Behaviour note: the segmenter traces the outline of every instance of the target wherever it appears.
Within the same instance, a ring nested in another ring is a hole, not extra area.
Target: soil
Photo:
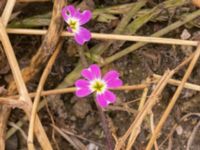
[[[52,127],[52,123],[60,129],[70,132],[71,134],[65,132],[70,138],[78,140],[89,147],[92,150],[105,150],[105,135],[102,129],[102,123],[92,96],[87,97],[82,99],[78,98],[73,94],[66,94],[43,97],[47,100],[47,104],[39,113],[43,125],[54,148],[62,150],[72,150],[75,148]],[[135,85],[143,82],[154,73],[161,75],[168,69],[173,69],[196,49],[188,46],[182,46],[154,44],[148,44],[104,67],[104,71],[112,69],[119,71],[124,84]],[[192,115],[181,121],[181,117],[193,113],[200,113],[200,93],[195,91],[184,89],[166,122],[157,140],[160,150],[172,149],[173,150],[182,150],[186,149],[188,141],[193,130],[199,122],[200,115]],[[117,102],[113,105],[123,109],[112,109],[112,107],[106,109],[105,113],[108,119],[109,126],[112,133],[118,137],[122,136],[127,130],[135,118],[143,90],[137,90],[135,91],[119,91],[115,92],[117,96]],[[66,75],[70,73],[76,66],[79,56],[73,39],[65,40],[59,55],[45,84],[45,90],[54,89],[62,82]],[[39,47],[43,38],[42,36],[9,35],[10,39],[21,68],[27,66]],[[53,5],[51,1],[46,3],[34,3],[19,5],[15,7],[15,13],[19,12],[11,22],[15,21],[19,21],[32,16],[42,14],[51,11]],[[156,105],[152,108],[152,113],[154,117],[154,124],[156,125],[161,117],[176,89],[176,86],[168,85],[163,92]],[[0,48],[0,93],[3,95],[7,89],[8,83],[12,77],[10,67],[3,52]],[[184,38],[185,36],[190,40],[199,40],[200,35],[199,28],[200,27],[185,25],[167,34],[166,37],[177,38]],[[143,150],[148,142],[151,133],[150,126],[150,115],[147,116],[141,127],[140,133],[132,149],[135,150]],[[108,33],[112,32],[119,22],[123,15],[116,14],[116,19],[109,22],[100,22],[94,19],[87,26],[91,31]],[[176,22],[176,12],[173,17],[163,21],[148,22],[138,30],[136,34],[147,36],[163,28],[169,24],[169,21]],[[26,141],[20,132],[18,131],[6,141],[6,150],[23,150],[27,149]],[[94,6],[91,9],[101,8],[131,3],[134,0],[115,0],[113,1],[87,0],[87,4],[81,5],[83,7]],[[126,47],[130,46],[132,42],[126,42],[121,45],[117,42],[114,42],[109,51],[105,52],[102,57],[106,57],[110,56]],[[198,85],[200,84],[200,61],[198,61],[193,72],[188,81]],[[26,85],[30,92],[35,91],[41,76],[42,70]],[[25,115],[22,111],[16,108],[12,112],[8,122],[17,122]],[[200,150],[200,130],[197,130],[189,150]],[[191,11],[198,10],[191,3],[177,8],[177,13],[181,8]],[[147,8],[151,9],[157,4],[163,2],[159,0],[151,0],[143,9]],[[187,68],[185,66],[172,78],[180,80],[183,76]],[[102,42],[98,40],[92,40],[88,45],[89,49],[95,45]],[[28,125],[27,120],[22,128],[27,135]],[[148,95],[152,92],[154,85],[152,85],[149,91]],[[40,26],[39,29],[46,29],[48,26]],[[169,139],[162,143],[170,134],[172,133]],[[39,145],[36,141],[36,148],[40,150]],[[179,125],[173,130],[173,126],[177,124]],[[12,128],[9,124],[8,129]],[[184,35],[186,31],[188,35]],[[130,108],[132,112],[128,111]],[[71,0],[70,2],[76,2]]]

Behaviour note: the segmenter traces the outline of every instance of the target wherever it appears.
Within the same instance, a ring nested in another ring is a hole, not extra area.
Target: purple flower
[[[105,74],[103,78],[101,76],[101,71],[99,66],[95,64],[91,64],[89,68],[85,69],[82,70],[81,74],[86,80],[85,79],[81,79],[77,80],[75,84],[76,88],[76,95],[79,97],[84,97],[94,92],[96,92],[96,100],[98,104],[102,107],[105,107],[109,105],[107,104],[113,103],[116,101],[116,97],[115,94],[110,91],[109,92],[109,88],[114,88],[118,87],[122,85],[122,81],[119,78],[119,74],[117,71],[113,70],[110,71]]]
[[[67,30],[75,34],[74,37],[77,43],[81,45],[83,45],[85,42],[90,40],[91,39],[91,35],[90,31],[83,27],[81,26],[86,23],[91,19],[92,15],[91,11],[87,10],[86,10],[81,13],[79,9],[74,9],[76,8],[72,5],[68,5],[62,9],[62,15],[65,21],[68,25],[68,26]]]

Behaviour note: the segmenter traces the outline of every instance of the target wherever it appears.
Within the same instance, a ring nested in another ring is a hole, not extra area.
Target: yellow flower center
[[[107,87],[105,82],[104,81],[99,79],[96,79],[92,81],[90,87],[90,88],[92,91],[96,91],[98,93],[96,94],[100,94],[102,93],[106,90],[106,86]]]
[[[68,24],[72,31],[75,32],[78,30],[79,26],[79,24],[77,20],[72,18],[73,19],[69,19]]]

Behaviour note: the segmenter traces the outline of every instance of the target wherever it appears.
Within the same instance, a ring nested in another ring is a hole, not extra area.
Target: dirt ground
[[[67,94],[47,96],[42,98],[47,102],[45,107],[40,110],[39,115],[42,121],[44,127],[54,148],[62,150],[72,150],[75,148],[53,128],[52,124],[57,126],[60,129],[69,137],[77,140],[88,146],[92,150],[105,150],[105,135],[102,129],[102,124],[92,96],[80,99],[72,93]],[[130,85],[141,84],[149,77],[155,74],[163,75],[167,69],[173,69],[196,49],[190,46],[182,46],[159,44],[148,44],[132,52],[103,67],[104,72],[111,69],[119,71],[124,84]],[[200,93],[193,90],[184,89],[163,127],[157,140],[160,150],[185,150],[188,142],[195,127],[197,128],[189,150],[200,150],[200,131],[198,128],[200,113]],[[127,130],[133,121],[137,113],[138,108],[143,90],[137,90],[133,91],[117,91],[117,103],[105,110],[105,113],[108,118],[109,126],[112,133],[118,137],[122,136]],[[42,14],[52,14],[53,2],[38,3],[33,3],[16,5],[13,16],[8,26],[14,28],[26,28],[47,29],[50,18],[51,17],[47,15],[46,19]],[[79,60],[79,56],[76,49],[76,45],[72,38],[66,38],[66,39],[45,84],[45,90],[55,89],[63,80],[76,66]],[[176,21],[182,19],[181,16],[186,15],[199,9],[190,3],[186,3],[175,8],[165,8],[157,15],[138,28],[135,34],[148,36],[162,29]],[[152,113],[155,126],[161,117],[177,87],[172,85],[167,85],[155,106],[153,108],[151,113],[147,115],[141,127],[139,135],[132,149],[135,150],[143,150],[148,142],[151,134],[150,119]],[[35,55],[43,39],[43,36],[29,35],[9,35],[12,45],[21,68],[28,66],[32,57]],[[92,32],[105,33],[112,33],[124,15],[119,13],[105,13],[99,14],[99,16],[108,15],[104,20],[99,17],[93,18],[91,22],[86,25]],[[200,16],[194,20],[166,34],[164,37],[192,40],[200,40]],[[0,50],[0,89],[1,95],[5,94],[9,81],[13,78],[4,52]],[[133,0],[116,0],[112,1],[100,0],[88,0],[79,5],[82,9],[89,8],[93,10],[111,7],[136,2]],[[6,140],[6,150],[23,150],[27,149],[26,141],[21,132],[18,131]],[[107,51],[106,50],[100,58],[106,58],[115,54],[132,45],[134,42],[113,42]],[[42,73],[44,65],[37,74],[26,84],[30,92],[35,92]],[[200,61],[198,61],[188,81],[188,82],[200,85]],[[13,109],[9,118],[8,131],[13,123],[18,121],[25,115],[20,109]],[[164,2],[160,0],[151,0],[139,11],[153,9],[157,5]],[[94,39],[87,44],[89,53],[91,48],[106,41],[102,41]],[[174,75],[174,79],[181,80],[187,68],[187,65]],[[23,131],[27,134],[29,122],[25,121],[22,127]],[[38,23],[23,20],[28,18],[33,20],[33,16],[37,16]],[[148,96],[154,90],[154,83],[149,89]],[[70,3],[79,4],[80,1],[76,1],[71,0]],[[133,16],[130,22],[139,17],[139,16]]]

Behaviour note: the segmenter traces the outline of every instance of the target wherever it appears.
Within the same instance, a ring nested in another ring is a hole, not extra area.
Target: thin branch
[[[40,80],[39,83],[36,93],[36,96],[35,96],[33,105],[32,109],[30,122],[29,126],[28,137],[28,141],[32,142],[33,144],[33,134],[35,122],[35,118],[37,113],[37,108],[40,100],[40,96],[43,89],[43,87],[50,71],[51,71],[53,65],[56,59],[63,42],[60,42],[57,47],[55,51],[49,60],[48,64],[47,64],[46,68],[45,68]]]
[[[0,130],[1,128],[0,135],[0,149],[5,149],[5,138],[4,138],[6,133],[7,121],[9,117],[8,113],[7,113],[9,109],[11,109],[6,106],[2,106],[0,110],[1,117],[0,118]],[[0,9],[3,9],[4,6],[4,10],[0,10],[1,17],[2,19],[2,23],[5,28],[7,25],[12,12],[15,5],[15,0],[8,0],[10,1],[1,0],[0,5]],[[5,111],[6,113],[4,113]]]
[[[194,113],[196,112],[192,113],[189,113],[185,115],[182,117],[181,117],[180,121],[179,119],[177,124],[176,122],[171,129],[170,133],[169,133],[165,139],[163,140],[159,146],[160,149],[163,145],[164,145],[167,140],[169,140],[169,138],[173,136],[174,132],[175,132],[177,127],[179,126],[181,122],[185,120],[189,117],[193,116],[200,117],[200,113]]]
[[[84,68],[87,68],[88,67],[88,63],[84,53],[84,47],[79,46],[81,45],[76,45],[77,49],[79,54],[80,60]]]
[[[186,82],[184,85],[184,88],[196,91],[200,91],[200,86],[198,85]],[[181,83],[181,81],[179,80],[171,79],[167,82],[170,84],[175,86],[179,86]],[[157,79],[160,79],[162,76],[155,74],[153,74],[153,77]]]
[[[100,104],[97,104],[96,100],[95,100],[99,115],[101,120],[102,126],[106,139],[106,150],[113,150],[114,148],[114,143],[111,132],[108,126],[108,121],[105,114],[104,113],[102,109],[99,105]],[[96,98],[94,95],[94,99]]]
[[[92,38],[96,39],[107,40],[113,40],[130,41],[144,42],[151,43],[168,44],[180,45],[197,46],[198,42],[198,41],[185,40],[169,38],[150,37],[148,36],[134,36],[128,35],[110,34],[96,33],[92,33]],[[42,35],[46,34],[47,31],[46,30],[32,29],[19,29],[7,28],[7,30],[6,31],[11,34],[17,34],[34,35]],[[64,31],[65,32],[62,32],[61,36],[66,37],[71,36],[69,37],[74,36],[74,35],[75,34]]]
[[[60,39],[60,33],[62,32],[63,28],[63,22],[64,22],[61,15],[61,11],[62,9],[65,5],[65,0],[54,0],[54,2],[51,20],[47,32],[43,38],[42,42],[36,53],[31,59],[29,65],[25,67],[21,70],[24,82],[26,83],[32,79],[46,64],[48,60],[51,56],[57,45]],[[14,81],[10,79],[8,89],[9,93],[17,92],[16,91],[16,85]]]
[[[21,2],[25,3],[32,2],[50,2],[50,0],[17,0],[17,2]]]
[[[24,133],[23,129],[13,122],[8,122],[8,125],[20,131],[21,134],[24,139],[27,140],[27,136],[25,132]]]
[[[24,111],[25,111],[28,116],[30,115],[31,105],[31,100],[28,94],[28,91],[23,80],[18,63],[14,53],[14,51],[11,44],[7,34],[5,30],[5,28],[2,19],[0,19],[0,27],[1,29],[0,36],[4,49],[10,65],[14,78],[16,82],[17,87],[20,95],[20,100],[27,102],[27,106]],[[33,145],[31,145],[30,150],[34,150],[35,149]]]
[[[147,98],[147,96],[149,89],[148,87],[145,87],[143,91],[142,95],[138,109],[138,111],[140,111],[144,105]],[[151,81],[148,81],[151,79],[147,78],[146,81],[147,83]]]
[[[69,87],[71,88],[66,88],[58,89],[43,91],[41,92],[41,96],[53,95],[60,94],[71,93],[75,92],[76,88],[74,87]],[[128,91],[137,90],[141,90],[149,86],[147,85],[151,83],[146,83],[146,84],[130,85],[126,85],[119,87],[115,89],[110,89],[113,90],[117,90],[121,91],[125,90]],[[199,85],[186,82],[184,85],[184,88],[197,91],[200,91],[200,87]],[[173,86],[178,86],[181,82],[180,80],[170,79],[169,78],[168,84],[175,85]],[[160,79],[162,76],[155,74],[152,76],[157,79]],[[31,97],[35,97],[36,93],[34,91],[33,93],[29,93],[30,98]],[[11,98],[18,98],[18,95],[14,95],[16,96],[8,96]]]
[[[84,137],[80,135],[77,135],[77,133],[72,133],[74,132],[69,131],[69,129],[67,129],[61,128],[62,131],[67,134],[71,136],[73,136],[85,141],[96,144],[97,145],[100,147],[104,148],[105,146],[102,144],[98,143],[94,141]]]
[[[111,104],[110,107],[109,105],[105,111],[123,111],[134,114],[134,115],[137,114],[138,111],[134,109],[127,107],[117,106],[113,105],[113,107]]]
[[[151,110],[150,117],[150,124],[152,134],[154,131],[155,126],[154,123],[154,115],[152,111]],[[159,150],[158,145],[156,140],[154,143],[154,146],[155,150]]]
[[[200,120],[195,127],[194,127],[192,132],[188,140],[186,150],[190,150],[190,146],[191,146],[195,136],[198,131],[198,129],[200,125]]]
[[[156,86],[154,90],[151,94],[147,100],[147,102],[145,104],[138,113],[135,119],[130,126],[126,132],[119,140],[115,146],[115,150],[121,149],[121,148],[125,143],[131,132],[132,133],[136,133],[134,134],[138,135],[138,130],[142,123],[144,118],[149,111],[151,109],[158,99],[158,97],[163,90],[165,86],[166,86],[168,81],[175,72],[173,70],[171,71],[167,70],[169,71],[166,71],[162,78],[159,81]],[[137,136],[133,136],[135,137],[131,142],[130,140],[129,145],[133,145],[134,142]]]
[[[141,126],[139,126],[137,131],[135,133],[133,129],[133,133],[132,131],[129,137],[128,144],[127,142],[126,150],[130,150],[132,146],[133,142],[131,141],[135,141],[137,137],[140,132],[141,128]],[[147,96],[149,89],[147,86],[146,88],[144,88],[140,102],[138,109],[139,112],[144,106],[146,99],[147,101]],[[146,82],[149,82],[150,79],[148,78],[147,77]]]
[[[121,148],[130,134],[130,133],[134,133],[135,134],[133,139],[131,140],[133,141],[129,141],[128,145],[133,145],[135,141],[139,131],[137,131],[141,128],[139,128],[144,119],[144,118],[149,111],[151,111],[151,109],[158,99],[158,97],[161,93],[169,80],[173,75],[176,72],[189,62],[189,60],[193,57],[188,57],[182,62],[174,69],[171,71],[165,72],[165,73],[159,80],[159,81],[156,86],[154,90],[149,97],[147,101],[140,111],[131,125],[124,135],[120,138],[115,147],[116,150]],[[197,53],[193,53],[195,54],[190,54],[193,56]]]
[[[87,147],[76,138],[74,136],[73,138],[70,136],[66,134],[60,129],[56,126],[55,125],[51,125],[61,136],[65,139],[77,150],[87,150]]]
[[[55,95],[58,94],[72,93],[76,91],[76,87],[71,87],[67,88],[58,89],[43,91],[41,92],[41,96]],[[111,89],[109,90],[124,91],[122,90],[130,91],[137,90],[141,90],[148,86],[148,84],[139,84],[137,85],[127,85],[119,87],[115,89]],[[34,93],[29,93],[30,98],[31,97],[35,97],[36,93],[37,92],[32,92]],[[13,96],[9,96],[9,98],[18,98],[19,96],[20,95],[17,95]]]
[[[151,150],[152,146],[156,139],[166,120],[175,104],[177,100],[180,95],[182,90],[184,87],[184,85],[187,80],[192,72],[193,69],[200,55],[200,44],[197,48],[197,51],[196,49],[195,54],[191,62],[190,63],[188,68],[182,80],[180,85],[178,87],[171,100],[170,101],[169,105],[168,106],[164,112],[152,135],[150,140],[146,148],[146,150]]]
[[[28,120],[27,116],[25,116],[21,118],[16,124],[17,126],[22,127],[25,121],[26,122]],[[6,139],[10,138],[17,130],[15,128],[11,128],[11,130],[10,128],[6,135]],[[40,102],[38,109],[38,111],[42,109],[45,105],[45,100],[41,101],[43,102]]]
[[[153,37],[157,37],[162,36],[170,32],[179,27],[196,18],[200,16],[200,10],[196,10],[198,11],[195,11],[191,13],[184,16],[185,17],[175,22],[160,30],[156,32],[151,35]],[[136,50],[137,50],[143,46],[144,46],[149,43],[137,42],[139,43],[133,44],[130,46],[116,53],[115,54],[104,59],[103,65],[105,65],[111,63],[132,52]],[[95,60],[98,62],[99,62],[99,60]]]
[[[23,80],[22,76],[21,75],[20,68],[19,68],[17,60],[15,56],[14,51],[11,44],[6,32],[5,31],[3,23],[1,19],[0,20],[0,27],[1,31],[0,34],[0,38],[2,42],[5,52],[9,62],[11,68],[14,76],[20,96],[22,96],[24,99],[25,100],[25,98],[29,98],[26,101],[31,101],[28,95],[28,92]]]
[[[27,104],[23,101],[10,98],[6,98],[0,97],[0,104],[2,105],[4,105],[14,108],[18,107],[17,108],[25,109],[26,105]]]
[[[5,7],[1,17],[2,19],[2,21],[5,27],[7,26],[9,20],[14,7],[16,2],[16,0],[8,0]]]
[[[21,72],[13,49],[7,34],[5,28],[1,19],[0,20],[0,30],[1,28],[0,37],[1,40],[7,57],[16,83],[20,96],[20,100],[24,101],[27,103],[27,107],[24,110],[27,116],[30,117],[32,106],[32,102],[28,94],[28,92],[25,84],[23,80]],[[52,148],[50,143],[42,126],[38,116],[36,118],[36,125],[35,132],[37,133],[36,135],[38,139],[38,140],[43,148],[44,149],[46,149],[51,150]],[[31,148],[34,149],[33,144]]]

